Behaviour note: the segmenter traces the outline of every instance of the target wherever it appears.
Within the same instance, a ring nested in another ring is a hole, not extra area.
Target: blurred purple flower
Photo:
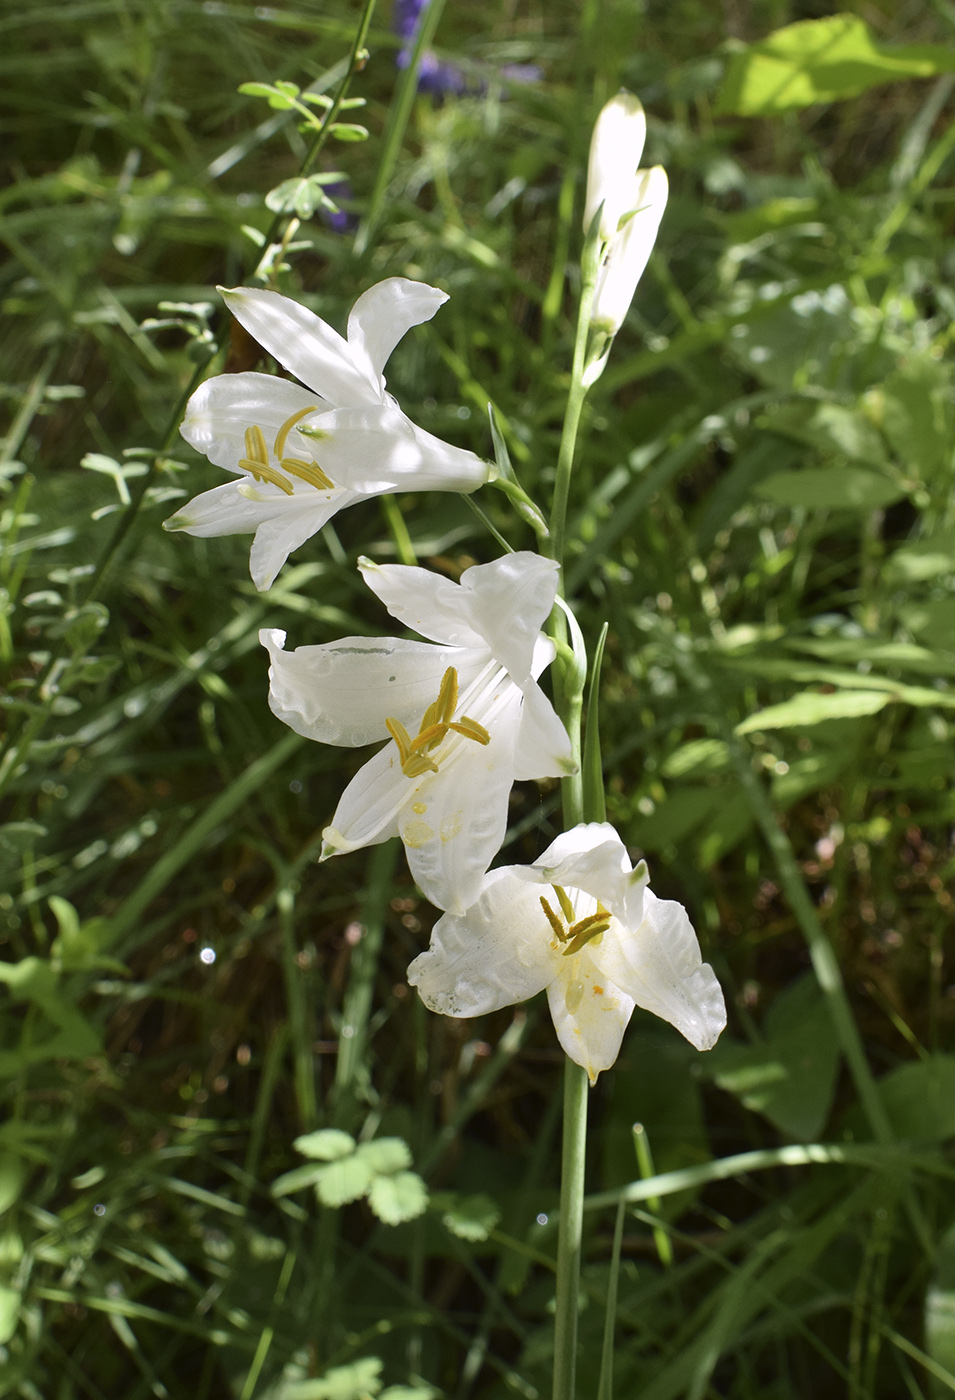
[[[341,208],[334,212],[323,208],[321,214],[324,222],[334,232],[341,235],[356,231],[359,221],[357,215]],[[345,179],[324,186],[324,192],[336,203],[353,200],[353,191],[349,181]]]
[[[459,95],[468,92],[478,96],[486,91],[487,83],[477,80],[469,81],[465,74],[454,64],[443,62],[429,49],[421,55],[418,74],[418,91],[441,97],[447,94]],[[393,0],[392,31],[404,42],[396,57],[396,66],[400,69],[407,68],[411,60],[415,36],[421,20],[430,0]],[[544,73],[536,64],[506,64],[499,70],[500,76],[517,83],[534,83],[540,81]]]

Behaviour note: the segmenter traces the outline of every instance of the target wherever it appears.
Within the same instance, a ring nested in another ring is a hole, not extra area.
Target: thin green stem
[[[594,291],[594,279],[586,279],[582,289],[575,342],[571,381],[562,430],[550,523],[550,539],[547,544],[548,552],[559,564],[563,579],[563,561],[567,511],[577,438],[583,408],[588,389],[583,383]]]
[[[568,1058],[565,1062],[564,1093],[564,1118],[556,1293],[553,1400],[574,1400],[576,1375],[577,1329],[584,1191],[588,1082],[586,1071]]]

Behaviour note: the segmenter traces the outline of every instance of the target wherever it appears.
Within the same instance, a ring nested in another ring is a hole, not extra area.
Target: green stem
[[[563,579],[563,558],[565,542],[566,518],[577,436],[587,390],[583,382],[594,292],[594,278],[588,278],[583,285],[577,325],[571,380],[560,443],[550,526],[550,539],[547,543],[548,552],[559,564]]]
[[[588,1087],[586,1071],[568,1058],[565,1062],[564,1095],[564,1117],[556,1292],[553,1400],[574,1400],[576,1371],[578,1301],[583,1213]]]

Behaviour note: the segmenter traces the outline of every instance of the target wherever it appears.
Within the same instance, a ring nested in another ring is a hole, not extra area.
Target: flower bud
[[[606,241],[615,237],[621,217],[634,208],[633,197],[634,182],[644,145],[646,133],[646,119],[640,99],[622,90],[603,106],[594,127],[590,149],[583,224],[585,235],[599,206],[603,204],[599,228],[601,238]]]
[[[640,278],[644,271],[653,248],[668,196],[668,183],[666,173],[660,165],[648,170],[638,171],[633,184],[629,186],[627,209],[623,211],[624,223],[618,234],[610,240],[606,257],[598,273],[591,316],[591,323],[611,336],[616,334],[625,318]],[[635,210],[629,217],[625,217],[630,210]]]

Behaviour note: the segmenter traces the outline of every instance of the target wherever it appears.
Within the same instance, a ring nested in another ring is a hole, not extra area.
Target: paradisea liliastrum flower
[[[664,168],[638,169],[646,134],[646,120],[641,102],[629,93],[621,92],[602,107],[594,128],[590,150],[584,212],[584,230],[586,234],[599,208],[599,267],[591,316],[592,323],[611,337],[620,329],[653,248],[668,196],[668,183]]]
[[[385,390],[383,368],[396,344],[411,327],[431,319],[448,295],[426,284],[398,277],[379,282],[359,297],[349,314],[347,339],[295,300],[265,289],[220,290],[232,313],[259,343],[302,383],[254,372],[214,376],[190,397],[181,434],[216,465],[236,474],[236,479],[200,494],[164,523],[166,528],[203,536],[254,532],[249,568],[257,589],[268,589],[288,556],[340,510],[362,497],[398,490],[450,490],[469,493],[487,480],[492,468],[472,452],[447,444],[413,424]]]
[[[479,896],[484,874],[505,837],[509,793],[514,780],[564,775],[575,770],[568,735],[536,679],[554,657],[554,645],[539,632],[554,603],[558,577],[557,563],[525,551],[464,570],[459,584],[419,567],[358,563],[365,580],[395,618],[431,641],[360,637],[284,651],[285,632],[265,629],[258,635],[271,654],[269,704],[274,713],[298,733],[321,742],[349,747],[389,740],[348,784],[324,837],[322,859],[401,835],[413,876],[429,901],[460,914]]]
[[[670,1022],[699,1050],[711,1049],[727,1021],[723,997],[712,967],[702,962],[698,941],[682,905],[653,896],[644,861],[633,870],[620,837],[608,823],[582,824],[558,837],[533,865],[501,867],[484,876],[479,899],[462,915],[445,914],[434,927],[429,949],[411,963],[407,976],[431,1011],[460,1018],[481,1015],[524,1000],[546,988],[557,1037],[568,1056],[586,1069],[591,1083],[617,1059],[624,1031],[636,1004]]]

